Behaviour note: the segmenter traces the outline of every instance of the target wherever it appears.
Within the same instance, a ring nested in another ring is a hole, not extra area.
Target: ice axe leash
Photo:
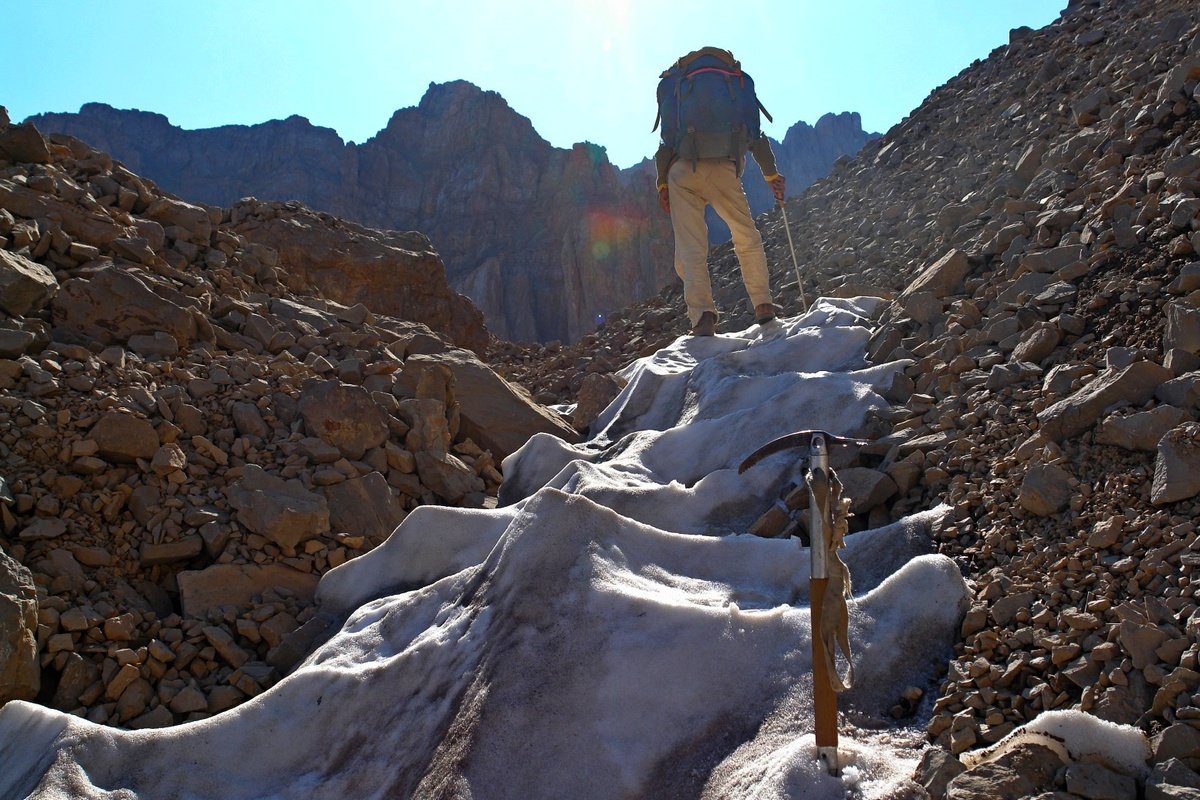
[[[798,291],[802,305],[803,312],[807,313],[808,306],[803,289],[801,276],[797,257],[794,248],[793,238],[790,228],[790,224],[787,217],[785,206],[783,201],[779,201],[779,205],[787,236],[791,258],[793,262],[798,284]]]
[[[739,466],[739,474],[769,455],[797,447],[808,445],[806,480],[810,497],[810,579],[809,588],[813,678],[814,726],[817,757],[829,774],[836,775],[840,772],[837,719],[837,693],[844,690],[853,680],[853,669],[845,684],[837,673],[833,655],[839,646],[849,663],[850,655],[845,598],[849,593],[849,574],[836,551],[842,546],[844,526],[839,526],[847,505],[841,497],[841,485],[829,466],[828,449],[831,445],[866,445],[866,441],[837,436],[821,430],[804,430],[785,435],[766,444],[747,457]]]

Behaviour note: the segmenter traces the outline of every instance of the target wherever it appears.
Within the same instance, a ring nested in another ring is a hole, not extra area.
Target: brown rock
[[[1148,411],[1124,416],[1111,416],[1104,420],[1096,436],[1096,443],[1118,446],[1130,450],[1154,451],[1162,437],[1169,431],[1188,418],[1188,414],[1180,409],[1167,405],[1161,405]]]
[[[134,334],[154,334],[157,330],[169,334],[181,345],[186,345],[197,339],[212,340],[211,329],[198,324],[197,315],[189,306],[188,298],[161,282],[154,282],[153,288],[144,280],[127,271],[110,266],[93,271],[88,279],[73,278],[65,282],[51,304],[55,324],[107,343],[126,340]]]
[[[285,547],[294,547],[299,543],[329,531],[329,510],[324,496],[308,491],[299,480],[285,480],[268,474],[256,465],[248,464],[243,469],[243,479],[227,488],[226,495],[231,506],[237,510],[237,520],[251,530]]]
[[[140,459],[153,459],[160,445],[159,436],[155,428],[149,421],[127,413],[109,412],[101,417],[91,430],[89,435],[98,445],[98,454],[107,460],[122,463],[130,463]]]
[[[0,156],[17,163],[36,164],[46,164],[52,161],[48,144],[42,135],[33,124],[27,122],[16,125],[0,126]]]
[[[302,603],[311,603],[319,577],[308,573],[304,573],[283,564],[269,564],[261,566],[218,564],[196,571],[183,571],[178,574],[181,607],[185,618],[203,618],[209,610],[227,604],[247,607],[254,596],[274,587],[282,587],[293,593]]]
[[[26,258],[19,254],[0,249],[0,309],[12,316],[21,316],[44,308],[58,291],[59,285],[51,270]]]
[[[900,298],[927,290],[940,298],[953,293],[962,283],[969,271],[970,265],[966,254],[959,249],[951,249],[919,275],[901,294]]]
[[[537,432],[550,433],[569,442],[576,442],[579,438],[575,430],[560,417],[532,400],[525,391],[505,380],[467,351],[452,349],[436,356],[411,355],[398,382],[411,393],[415,393],[416,370],[406,367],[426,361],[439,361],[447,365],[454,374],[457,398],[460,405],[461,435],[470,438],[484,449],[491,451],[498,460],[512,453]]]
[[[1055,403],[1037,415],[1041,434],[1054,441],[1074,436],[1088,429],[1095,423],[1106,408],[1120,401],[1125,401],[1138,406],[1151,398],[1159,385],[1172,377],[1170,371],[1154,363],[1141,361],[1119,370],[1107,370],[1075,393]]]
[[[1151,502],[1157,506],[1193,497],[1200,492],[1200,423],[1188,422],[1170,431],[1158,443],[1153,482],[1151,492]]]
[[[377,472],[373,472],[359,478],[348,480],[334,486],[326,487],[321,490],[328,502],[331,528],[336,531],[382,539],[387,537],[404,518],[405,513],[398,500],[392,493],[384,476]]]
[[[1022,482],[1018,500],[1019,504],[1028,511],[1039,516],[1052,516],[1067,507],[1072,494],[1069,473],[1056,466],[1050,465],[1034,465],[1029,468]]]
[[[0,550],[0,705],[12,699],[32,700],[40,688],[40,670],[37,639],[38,613],[37,595],[30,571]]]
[[[379,446],[387,438],[388,430],[385,413],[370,397],[369,393],[362,387],[333,381],[322,381],[306,387],[301,394],[299,408],[309,434],[338,448],[345,457],[359,460],[368,449]]]

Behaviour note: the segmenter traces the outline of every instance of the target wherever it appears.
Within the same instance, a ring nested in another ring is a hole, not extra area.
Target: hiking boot
[[[756,323],[761,325],[771,322],[776,318],[779,308],[773,303],[764,303],[756,306],[754,310],[756,319]]]
[[[715,313],[711,311],[704,311],[697,322],[693,327],[691,332],[693,336],[714,336],[716,331],[716,326],[717,318]]]

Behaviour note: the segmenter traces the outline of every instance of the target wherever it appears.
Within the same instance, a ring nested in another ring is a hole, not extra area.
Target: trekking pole
[[[831,488],[827,448],[824,433],[813,432],[810,445],[809,468],[807,479],[810,495],[810,594],[815,738],[818,760],[822,762],[829,774],[837,775],[839,770],[837,716],[837,700],[830,674],[822,626],[825,594],[829,582],[828,559],[829,539],[832,527]]]
[[[807,314],[808,306],[803,289],[801,276],[797,258],[795,253],[793,239],[784,204],[781,200],[779,206],[787,235],[791,256],[796,274],[798,285],[798,290],[802,305],[803,311]]]

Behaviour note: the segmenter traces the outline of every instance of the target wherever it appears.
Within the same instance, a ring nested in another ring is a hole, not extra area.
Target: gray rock
[[[1137,405],[1146,402],[1160,385],[1172,377],[1170,371],[1154,363],[1143,361],[1117,371],[1107,370],[1072,395],[1057,402],[1038,414],[1041,434],[1054,441],[1076,435],[1090,428],[1108,407],[1122,401]]]
[[[160,447],[159,435],[155,428],[148,420],[120,412],[108,412],[91,429],[89,436],[98,444],[98,455],[107,460],[122,463],[130,463],[140,459],[152,460]]]
[[[338,448],[346,458],[360,459],[368,449],[379,446],[389,436],[385,412],[371,399],[367,390],[362,387],[331,381],[321,381],[305,387],[301,395],[299,406],[308,433]]]
[[[226,493],[230,505],[236,509],[238,521],[251,530],[286,548],[293,548],[300,543],[330,530],[328,506],[324,496],[308,491],[299,480],[285,480],[268,474],[256,465],[248,464],[243,469],[242,479],[227,488]]]
[[[376,472],[321,489],[329,504],[331,530],[366,536],[378,539],[386,538],[405,517],[405,513],[398,500],[392,493],[384,476]]]
[[[913,780],[925,788],[932,800],[941,800],[945,797],[948,784],[955,777],[965,772],[965,768],[955,756],[947,751],[938,747],[930,747],[924,751],[913,776]]]
[[[1200,492],[1200,423],[1189,422],[1171,430],[1158,442],[1151,496],[1151,502],[1157,506],[1193,497]]]
[[[41,672],[38,657],[37,629],[38,623],[38,605],[36,589],[30,571],[0,550],[0,705],[12,699],[32,700],[39,692]]]
[[[1134,778],[1116,772],[1099,763],[1074,763],[1067,766],[1066,775],[1066,786],[1068,792],[1090,800],[1137,800],[1137,784]]]
[[[1070,474],[1055,465],[1031,465],[1023,479],[1018,498],[1019,504],[1028,511],[1039,516],[1051,516],[1066,508],[1073,493],[1069,482]]]
[[[49,269],[18,254],[0,249],[0,309],[11,316],[21,316],[45,307],[52,300],[59,288],[58,281]]]
[[[423,485],[448,502],[456,503],[469,493],[484,491],[485,486],[483,479],[476,475],[473,470],[452,454],[423,451],[415,454],[418,474]]]
[[[181,571],[178,576],[181,609],[184,616],[190,618],[204,618],[211,609],[226,605],[249,606],[253,597],[275,587],[287,589],[302,603],[310,603],[315,593],[318,577],[279,563],[260,565],[217,564],[201,570]]]
[[[1168,305],[1166,311],[1166,326],[1163,345],[1164,352],[1176,349],[1195,354],[1200,352],[1200,310],[1181,302],[1175,302]]]
[[[1171,758],[1166,761],[1155,765],[1145,785],[1145,800],[1200,800],[1200,775],[1177,758]]]
[[[1182,723],[1174,723],[1153,736],[1151,740],[1151,746],[1153,754],[1152,760],[1157,763],[1166,761],[1172,758],[1184,759],[1200,757],[1200,731],[1190,725]]]
[[[1096,443],[1116,446],[1130,450],[1154,451],[1162,437],[1169,431],[1190,417],[1186,412],[1169,405],[1162,405],[1148,411],[1122,416],[1113,415],[1105,419],[1101,424],[1095,439]]]
[[[921,292],[927,291],[940,298],[952,294],[962,283],[968,274],[970,267],[967,255],[962,251],[956,248],[951,250],[923,271],[905,290],[901,295],[901,301],[905,297]]]

